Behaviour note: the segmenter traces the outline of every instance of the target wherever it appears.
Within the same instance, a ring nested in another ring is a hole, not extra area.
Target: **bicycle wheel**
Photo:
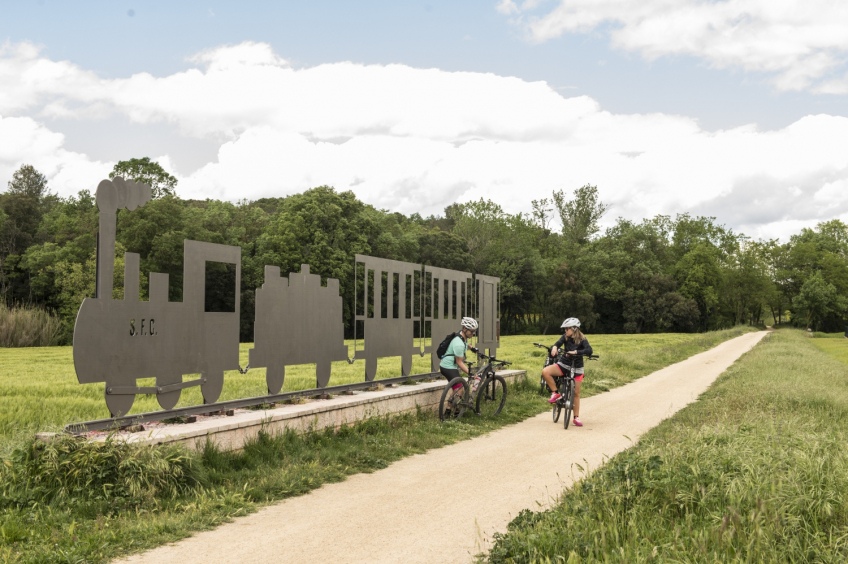
[[[561,400],[559,400],[552,404],[552,414],[553,422],[556,423],[559,419],[562,408],[562,404]],[[562,386],[558,384],[557,389],[561,391]]]
[[[564,386],[564,389],[562,401],[564,405],[563,408],[565,412],[564,424],[564,428],[567,429],[570,422],[573,409],[574,391],[574,380],[569,378]]]
[[[478,415],[495,416],[499,414],[504,406],[507,393],[506,383],[503,377],[495,375],[489,375],[480,386],[477,393],[476,406],[476,411]]]
[[[450,381],[442,393],[439,404],[439,419],[443,421],[455,418],[459,418],[463,415],[468,403],[462,400],[469,392],[469,387],[466,381],[461,377],[456,377]],[[454,387],[458,384],[462,385],[455,390]]]

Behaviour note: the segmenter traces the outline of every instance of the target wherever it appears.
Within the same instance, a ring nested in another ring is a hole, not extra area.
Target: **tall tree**
[[[679,260],[675,267],[675,274],[679,285],[680,293],[685,297],[693,299],[697,304],[700,318],[699,328],[703,331],[723,326],[714,315],[720,299],[720,289],[723,283],[722,269],[719,259],[719,251],[715,246],[703,242],[696,245]]]
[[[562,227],[562,232],[567,244],[582,245],[588,242],[590,238],[598,232],[600,218],[608,211],[608,206],[599,200],[598,190],[596,186],[587,184],[575,190],[572,200],[566,200],[562,190],[554,191],[553,196],[553,201],[561,219]]]
[[[803,229],[800,234],[791,237],[786,256],[786,264],[789,292],[792,302],[793,321],[797,323],[801,321],[826,331],[842,330],[844,318],[848,313],[841,304],[839,298],[848,295],[848,226],[838,219],[818,224],[815,229]],[[832,300],[826,304],[822,300]]]
[[[8,301],[24,300],[29,302],[31,298],[25,279],[17,269],[19,259],[29,246],[36,242],[36,237],[43,215],[57,198],[47,192],[47,178],[31,165],[23,164],[13,175],[6,192],[0,195],[0,271],[0,293]],[[12,284],[15,279],[23,279],[23,284]],[[13,292],[12,285],[18,286]]]
[[[542,280],[543,262],[536,246],[539,227],[520,214],[514,215],[507,214],[499,205],[491,201],[481,200],[451,206],[446,211],[454,222],[453,232],[465,241],[468,249],[469,262],[466,268],[470,272],[500,277],[501,311],[501,326],[505,332],[512,333],[527,330],[526,321],[532,307],[534,297]]]
[[[127,161],[119,161],[108,175],[110,179],[120,176],[126,179],[144,183],[150,185],[153,199],[165,196],[176,196],[177,179],[166,171],[162,166],[148,157],[138,159],[134,158]]]
[[[793,300],[793,305],[799,315],[804,321],[807,327],[816,330],[822,330],[824,324],[829,317],[842,317],[848,309],[848,301],[844,296],[840,296],[835,286],[825,280],[821,272],[814,272],[803,284],[798,295]]]
[[[33,199],[39,202],[47,193],[47,181],[46,176],[41,173],[31,165],[24,164],[14,173],[12,179],[8,184],[8,188],[7,193],[17,195],[25,196]]]

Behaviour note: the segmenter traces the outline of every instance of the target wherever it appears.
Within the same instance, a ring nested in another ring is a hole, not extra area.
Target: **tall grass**
[[[780,330],[732,366],[700,400],[645,435],[635,447],[623,453],[563,494],[559,504],[547,512],[519,514],[484,559],[493,562],[648,562],[843,562],[848,560],[848,384],[846,363],[821,351],[801,331]]]
[[[33,347],[50,346],[57,343],[62,329],[60,320],[45,310],[37,307],[25,305],[18,305],[12,308],[7,307],[5,303],[0,302],[0,347]]]
[[[73,506],[75,510],[93,514],[110,513],[147,504],[155,506],[159,499],[182,495],[200,483],[199,465],[192,454],[175,447],[136,446],[109,436],[104,442],[94,442],[71,436],[59,436],[49,441],[34,440],[14,451],[10,459],[0,469],[0,507],[26,507],[43,504],[58,506]]]

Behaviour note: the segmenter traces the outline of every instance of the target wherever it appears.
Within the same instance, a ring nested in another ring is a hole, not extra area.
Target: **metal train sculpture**
[[[124,290],[122,299],[113,298],[117,210],[125,208],[131,211],[150,201],[150,187],[117,177],[98,184],[96,198],[100,216],[95,297],[83,300],[74,327],[73,352],[75,370],[80,384],[105,382],[105,401],[112,417],[126,416],[138,394],[154,394],[163,410],[173,409],[185,388],[200,386],[204,404],[214,404],[222,393],[225,371],[247,371],[239,366],[239,333],[241,266],[241,247],[185,240],[182,301],[169,301],[169,275],[150,272],[148,301],[140,300],[139,254],[124,253]],[[266,265],[263,286],[256,291],[256,314],[254,322],[254,348],[249,350],[249,368],[265,367],[268,395],[281,392],[287,365],[316,364],[316,389],[329,385],[332,361],[365,359],[365,381],[375,379],[378,358],[401,356],[401,375],[409,376],[413,355],[431,355],[431,370],[439,370],[434,346],[447,333],[457,329],[461,316],[475,316],[480,324],[477,346],[494,354],[499,342],[498,278],[366,256],[355,255],[354,354],[351,358],[344,342],[343,307],[338,279],[328,279],[325,287],[305,263],[299,272],[282,278],[279,267]],[[231,290],[223,304],[207,301],[207,272],[224,266],[224,286]],[[139,385],[137,380],[155,378],[155,385]],[[364,337],[364,348],[358,349],[360,335]],[[200,375],[185,381],[184,375]]]

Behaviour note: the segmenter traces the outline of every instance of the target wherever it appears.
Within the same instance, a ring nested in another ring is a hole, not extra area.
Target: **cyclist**
[[[580,394],[581,385],[584,377],[584,362],[582,356],[570,359],[559,359],[557,363],[550,365],[543,370],[542,375],[552,393],[549,403],[555,403],[562,396],[556,390],[554,376],[565,375],[571,362],[574,361],[574,370],[575,388],[573,404],[573,424],[578,427],[584,426],[579,418]],[[578,318],[571,317],[564,320],[561,326],[564,335],[551,348],[551,356],[557,356],[560,346],[564,348],[566,357],[575,355],[591,355],[593,351],[591,346],[580,329],[580,322]]]
[[[449,381],[456,377],[460,376],[460,371],[470,376],[470,368],[465,361],[467,345],[467,340],[476,334],[478,327],[478,323],[474,318],[468,317],[463,317],[461,321],[461,329],[448,347],[446,353],[440,361],[440,373]],[[456,393],[461,393],[462,385],[456,385],[455,391],[460,390]]]

